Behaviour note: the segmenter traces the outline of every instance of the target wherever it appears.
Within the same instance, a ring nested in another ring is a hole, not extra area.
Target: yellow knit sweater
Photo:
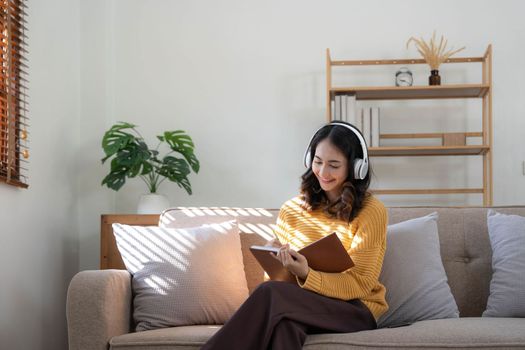
[[[310,211],[302,210],[303,196],[298,196],[283,204],[279,213],[275,232],[281,243],[290,243],[291,248],[297,250],[335,231],[356,265],[343,273],[326,273],[311,269],[305,281],[297,281],[301,287],[325,296],[344,300],[359,299],[368,307],[377,320],[388,308],[385,298],[385,288],[378,280],[381,270],[386,247],[387,212],[382,202],[371,195],[366,199],[362,208],[355,219],[349,225],[346,221],[328,217],[321,209]]]

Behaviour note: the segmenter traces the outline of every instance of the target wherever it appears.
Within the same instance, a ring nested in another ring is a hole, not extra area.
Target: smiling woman
[[[26,173],[27,167],[27,160],[29,156],[27,136],[28,120],[25,114],[27,110],[25,79],[27,66],[24,64],[26,51],[25,36],[25,0],[0,0],[0,126],[0,180],[12,185],[25,188],[29,187]]]
[[[387,310],[384,286],[378,281],[386,246],[386,230],[387,218],[385,206],[367,191],[370,181],[366,143],[360,133],[353,125],[340,121],[333,121],[315,132],[308,145],[304,160],[307,171],[302,175],[301,194],[285,202],[280,208],[274,233],[277,239],[267,243],[279,247],[278,252],[274,256],[294,278],[286,282],[274,280],[261,283],[224,326],[208,340],[201,350],[229,349],[301,349],[308,334],[327,333],[346,333],[377,328],[376,320]],[[313,261],[302,254],[300,248],[335,233],[356,265],[338,273],[317,270]],[[237,337],[242,331],[243,337]]]
[[[360,132],[351,124],[340,122],[335,122],[318,130],[312,138],[305,154],[305,165],[308,169],[302,176],[301,190],[305,197],[305,201],[311,210],[321,209],[327,214],[344,220],[351,221],[361,209],[370,184],[371,172],[368,161],[368,154],[366,144]]]

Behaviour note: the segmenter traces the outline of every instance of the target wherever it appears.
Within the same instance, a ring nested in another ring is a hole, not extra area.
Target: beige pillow
[[[133,275],[132,284],[134,296],[134,308],[133,315],[137,331],[176,326],[204,324],[224,324],[245,300],[249,296],[244,270],[239,232],[237,222],[233,221],[190,228],[164,228],[153,226],[148,227],[113,224],[113,229],[118,248],[128,271]]]

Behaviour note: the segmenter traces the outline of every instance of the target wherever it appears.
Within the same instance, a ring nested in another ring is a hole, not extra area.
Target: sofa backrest
[[[491,263],[492,253],[488,236],[486,215],[488,208],[474,207],[395,207],[388,208],[389,224],[392,224],[426,215],[435,211],[439,214],[438,226],[440,241],[441,255],[450,286],[459,308],[462,317],[471,317],[480,316],[485,309],[489,291],[490,278],[492,274]],[[160,224],[168,224],[173,227],[190,227],[208,223],[222,222],[232,218],[237,219],[241,232],[241,243],[247,281],[250,292],[260,283],[264,280],[264,273],[257,262],[249,251],[249,246],[263,244],[269,239],[273,237],[273,231],[278,213],[278,209],[247,208],[176,208],[165,211],[160,218]],[[493,207],[498,211],[505,214],[513,214],[525,216],[525,207]]]
[[[440,242],[441,256],[451,289],[457,303],[461,317],[479,317],[486,308],[492,271],[491,263],[492,257],[492,251],[488,234],[487,223],[487,212],[489,208],[477,207],[414,207],[396,208],[388,208],[389,216],[389,223],[391,224],[426,215],[435,211],[439,213],[438,228]],[[525,207],[492,207],[497,211],[506,214],[513,214],[525,216]]]

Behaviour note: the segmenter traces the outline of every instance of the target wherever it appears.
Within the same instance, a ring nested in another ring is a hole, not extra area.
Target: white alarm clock
[[[402,67],[396,72],[395,77],[395,82],[396,86],[412,86],[413,82],[413,76],[411,71],[406,67]]]

